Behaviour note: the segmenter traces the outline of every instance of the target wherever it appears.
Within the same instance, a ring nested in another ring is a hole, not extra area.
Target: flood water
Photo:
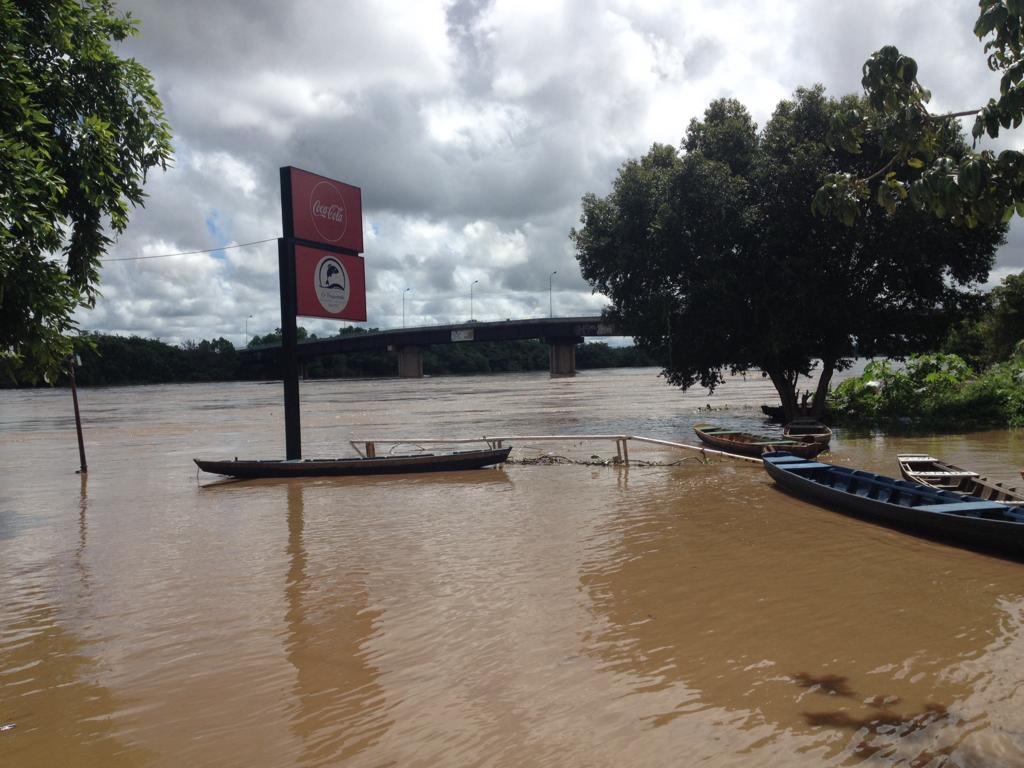
[[[508,465],[500,469],[401,477],[224,482],[196,473],[191,457],[279,457],[284,451],[280,384],[242,383],[82,390],[89,473],[81,477],[68,391],[0,392],[0,766],[846,766],[1024,766],[1024,564],[923,540],[810,505],[777,490],[759,466],[728,460],[667,466]],[[679,393],[648,370],[587,371],[570,380],[537,374],[404,380],[306,382],[301,386],[305,455],[347,456],[353,438],[629,433],[694,443],[691,426],[702,419],[761,429],[758,404],[775,399],[763,379],[733,380],[715,395]],[[897,451],[923,450],[1010,481],[1024,464],[1024,430],[890,439],[837,432],[829,460],[895,476]],[[513,456],[613,457],[612,442],[519,443]],[[669,463],[689,454],[630,445],[630,458]]]

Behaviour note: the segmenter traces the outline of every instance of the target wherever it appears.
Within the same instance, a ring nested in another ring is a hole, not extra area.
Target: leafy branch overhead
[[[171,157],[170,131],[149,71],[135,60],[117,57],[111,46],[135,34],[136,26],[130,16],[117,14],[111,0],[0,0],[0,179],[0,359],[0,374],[28,383],[42,378],[51,381],[72,347],[68,334],[76,328],[72,315],[79,306],[93,306],[98,292],[100,259],[115,236],[125,230],[131,206],[142,206],[147,172],[154,167],[165,168]]]
[[[989,69],[1002,73],[999,99],[991,99],[983,106],[953,113],[933,114],[927,108],[932,94],[919,83],[917,62],[890,45],[875,52],[863,65],[862,85],[867,99],[863,109],[849,109],[835,116],[828,129],[831,146],[858,155],[870,140],[886,161],[871,174],[863,176],[842,172],[829,174],[813,198],[812,209],[816,215],[835,217],[850,226],[859,218],[864,202],[870,199],[891,213],[906,200],[915,207],[967,228],[1008,222],[1015,212],[1024,217],[1024,154],[1010,150],[999,152],[969,150],[952,154],[941,151],[959,118],[975,116],[972,134],[975,143],[985,135],[996,139],[1001,129],[1018,128],[1024,121],[1024,0],[979,0],[980,13],[973,32],[984,42]]]

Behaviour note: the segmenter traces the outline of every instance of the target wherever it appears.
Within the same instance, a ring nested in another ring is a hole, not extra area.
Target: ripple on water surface
[[[274,456],[280,449],[280,394],[274,386],[244,384],[90,390],[81,392],[91,470],[86,478],[75,477],[76,445],[59,393],[2,393],[0,472],[0,765],[634,765],[1023,765],[1024,566],[917,538],[830,512],[778,491],[755,464],[686,462],[674,467],[507,466],[503,469],[412,477],[197,483],[191,455]],[[303,421],[309,450],[339,456],[352,438],[525,433],[642,433],[691,443],[693,423],[709,419],[704,393],[681,396],[648,371],[591,372],[570,382],[534,375],[400,381],[303,383]],[[1010,480],[1024,460],[1024,438],[1012,432],[886,440],[838,433],[829,460],[894,475],[896,452],[921,449]],[[764,428],[757,415],[763,380],[726,384],[709,417],[743,428]],[[518,449],[610,457],[612,444],[537,445]]]

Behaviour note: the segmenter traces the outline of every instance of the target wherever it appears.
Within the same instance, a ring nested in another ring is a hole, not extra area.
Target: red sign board
[[[343,320],[362,321],[367,320],[364,261],[362,257],[303,246],[295,245],[295,267],[296,273],[297,315]]]
[[[357,253],[363,252],[361,197],[360,188],[295,168],[290,166],[287,170],[290,183],[290,200],[282,200],[285,207],[284,236],[311,241]]]

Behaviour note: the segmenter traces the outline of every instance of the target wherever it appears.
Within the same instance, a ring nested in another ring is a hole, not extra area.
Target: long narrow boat
[[[422,453],[376,457],[324,459],[268,460],[242,460],[238,459],[219,461],[193,459],[197,466],[205,472],[247,479],[316,476],[340,476],[415,473],[476,469],[505,462],[512,447],[496,449],[471,450],[440,453]]]
[[[826,425],[812,418],[798,418],[783,427],[783,433],[785,438],[804,441],[823,443],[827,446],[832,438],[832,430]]]
[[[764,468],[778,485],[803,498],[837,508],[846,513],[945,540],[958,545],[998,550],[1024,559],[1024,510],[995,502],[982,500],[951,491],[940,490],[859,470],[803,459],[784,452],[774,452],[763,455]]]
[[[991,480],[972,471],[963,469],[925,454],[898,454],[897,458],[902,476],[907,480],[941,490],[949,490],[972,496],[984,500],[998,502],[1019,507],[1024,505],[1024,489]]]
[[[770,436],[723,429],[710,424],[698,424],[694,426],[694,431],[700,440],[718,449],[737,454],[758,457],[767,450],[786,451],[805,458],[813,458],[827,448],[827,444],[807,442]]]

